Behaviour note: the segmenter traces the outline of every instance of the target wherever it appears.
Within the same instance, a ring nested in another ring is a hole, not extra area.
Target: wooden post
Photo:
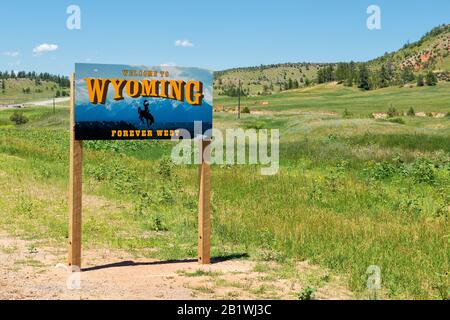
[[[241,102],[240,104],[241,100],[241,81],[239,78],[238,91],[238,119],[242,118],[241,117]]]
[[[82,213],[82,141],[75,139],[74,127],[75,123],[74,115],[75,99],[74,76],[72,73],[70,83],[71,92],[70,109],[70,165],[69,188],[69,228],[68,251],[68,265],[72,267],[72,271],[81,271],[76,268],[81,269],[81,235]]]
[[[201,163],[199,166],[199,190],[198,197],[199,195],[198,208],[198,264],[210,264],[210,174],[210,165],[204,161],[210,161],[210,152],[205,153],[205,148],[210,144],[210,140],[202,140],[200,143],[200,155]]]

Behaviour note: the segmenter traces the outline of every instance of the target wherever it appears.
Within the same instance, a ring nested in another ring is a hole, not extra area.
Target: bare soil
[[[0,231],[0,299],[120,299],[270,299],[296,299],[298,294],[307,284],[298,280],[271,276],[270,271],[258,272],[254,271],[256,262],[245,260],[231,260],[218,262],[204,266],[198,264],[196,260],[174,261],[163,261],[135,258],[127,252],[116,250],[108,250],[88,249],[83,252],[84,265],[81,273],[69,273],[65,265],[66,251],[63,247],[58,248],[41,246],[33,242],[14,238]],[[338,279],[334,277],[316,291],[316,299],[352,299],[352,294]],[[299,272],[310,275],[322,271],[304,262],[298,265]]]

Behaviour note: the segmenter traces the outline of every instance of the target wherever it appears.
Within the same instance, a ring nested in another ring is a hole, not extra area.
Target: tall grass
[[[450,151],[448,145],[450,123],[445,119],[428,118],[409,120],[403,125],[367,119],[341,119],[337,117],[280,115],[276,118],[248,116],[238,124],[232,115],[222,114],[217,117],[217,127],[240,126],[251,128],[257,126],[282,128],[280,173],[274,176],[261,176],[257,166],[212,166],[212,252],[214,256],[243,253],[249,254],[252,259],[276,260],[284,264],[301,259],[329,268],[345,277],[353,291],[363,294],[366,290],[367,268],[374,264],[382,268],[383,297],[445,298],[446,286],[445,277],[449,270]],[[83,241],[85,246],[107,246],[126,249],[141,255],[169,260],[196,256],[197,226],[197,168],[193,166],[174,166],[168,160],[172,142],[117,142],[86,142],[83,172],[85,198],[84,207]],[[26,126],[0,128],[0,224],[13,234],[64,244],[67,233],[68,132],[65,124],[67,113],[47,114],[48,110],[40,110]],[[8,116],[0,111],[0,122]]]

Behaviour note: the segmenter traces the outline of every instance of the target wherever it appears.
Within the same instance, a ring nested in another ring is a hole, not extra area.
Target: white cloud
[[[176,66],[176,63],[174,62],[166,62],[168,63],[163,63],[159,66],[164,67],[172,67]]]
[[[19,56],[20,53],[16,51],[11,51],[13,52],[4,52],[3,54],[6,56],[12,57],[16,57]]]
[[[33,50],[34,55],[37,56],[42,54],[46,52],[56,51],[58,49],[58,45],[54,44],[49,44],[45,43],[35,47]]]
[[[193,43],[186,39],[184,40],[176,40],[175,42],[175,46],[186,47],[193,47],[194,45]]]

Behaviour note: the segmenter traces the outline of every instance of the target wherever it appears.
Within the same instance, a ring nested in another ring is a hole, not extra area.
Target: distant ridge
[[[215,72],[215,80],[214,87],[219,95],[237,96],[239,92],[237,89],[238,81],[241,80],[242,89],[241,94],[248,95],[265,95],[306,86],[311,84],[339,80],[332,76],[320,74],[319,69],[323,74],[327,68],[333,68],[335,73],[340,63],[316,63],[300,62],[298,63],[283,63],[246,67],[238,67]],[[388,85],[401,85],[403,73],[411,71],[412,74],[425,73],[431,71],[441,80],[450,80],[450,24],[443,24],[426,33],[421,39],[415,42],[406,44],[397,51],[386,53],[382,56],[366,62],[367,67],[371,72],[378,73],[384,65],[391,74],[392,79],[388,81]],[[362,62],[355,62],[355,72]],[[357,82],[354,78],[353,84]]]

